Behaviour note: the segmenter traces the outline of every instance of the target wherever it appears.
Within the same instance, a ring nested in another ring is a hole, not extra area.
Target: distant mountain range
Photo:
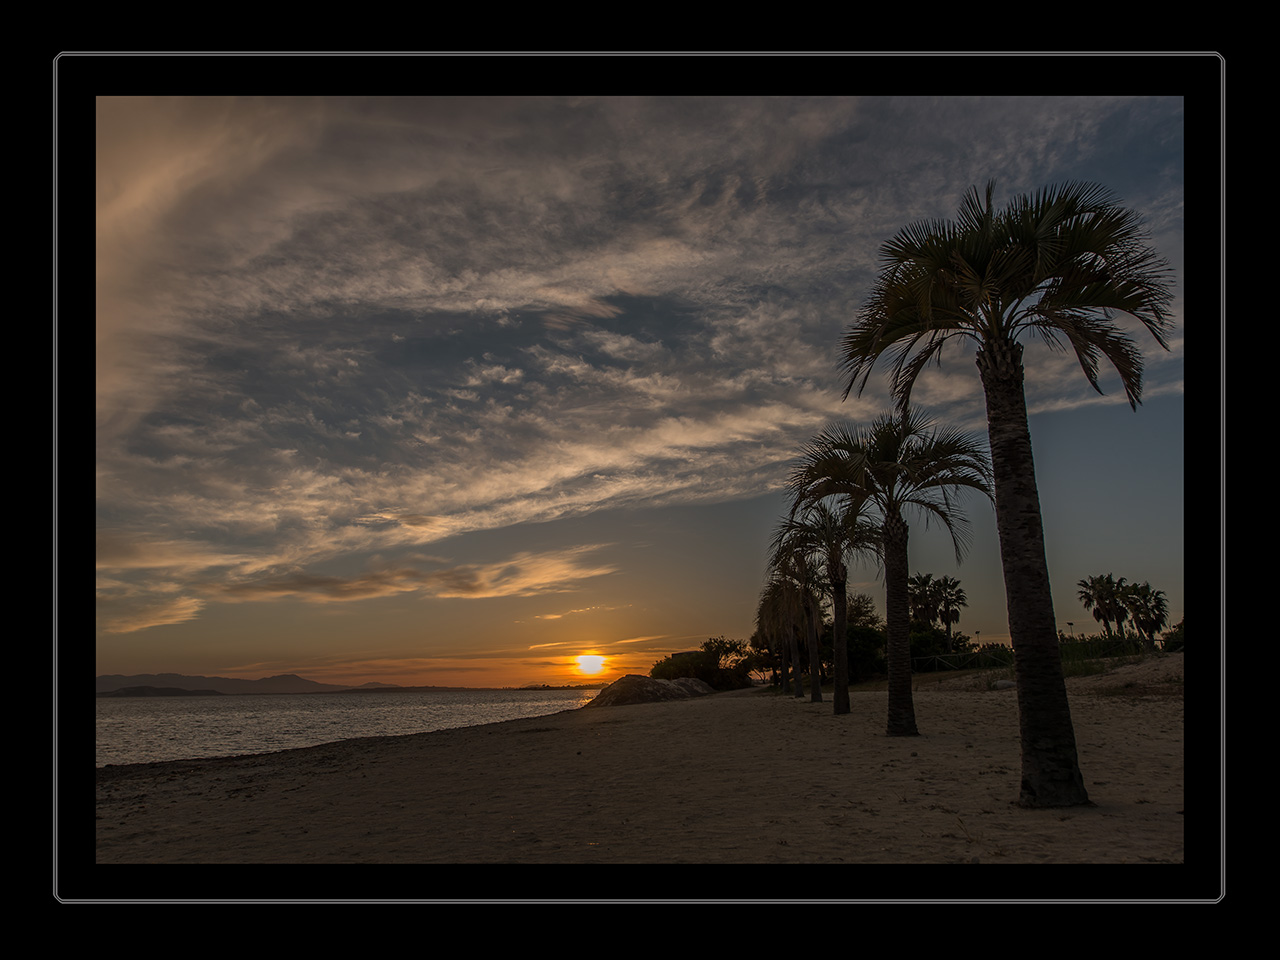
[[[96,677],[96,692],[100,694],[133,687],[170,688],[193,691],[214,691],[225,694],[275,694],[324,693],[375,688],[395,689],[398,685],[372,682],[356,686],[327,684],[309,680],[290,674],[252,680],[171,674],[128,675],[105,675]]]

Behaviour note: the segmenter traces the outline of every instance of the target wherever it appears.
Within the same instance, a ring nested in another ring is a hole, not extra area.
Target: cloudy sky
[[[321,681],[512,685],[577,681],[572,657],[589,651],[610,657],[607,675],[646,671],[656,659],[714,636],[749,637],[790,459],[828,421],[865,422],[888,407],[887,373],[878,367],[863,394],[843,402],[836,345],[875,273],[878,246],[909,221],[952,215],[965,189],[995,178],[998,198],[1067,179],[1099,180],[1140,213],[1179,278],[1170,351],[1138,336],[1146,357],[1145,403],[1133,413],[1109,370],[1099,397],[1071,358],[1028,345],[1028,396],[1057,616],[1062,630],[1100,629],[1076,599],[1076,580],[1109,572],[1165,591],[1174,623],[1183,616],[1183,100],[1178,97],[98,98],[97,103],[96,673],[170,672],[253,677],[292,672]],[[970,599],[959,628],[986,641],[1008,638],[992,508],[970,500],[975,547],[959,568],[941,531],[912,523],[911,570],[959,577]],[[915,402],[940,419],[982,433],[986,417],[970,347],[921,378]],[[852,589],[884,599],[875,568],[854,567]]]

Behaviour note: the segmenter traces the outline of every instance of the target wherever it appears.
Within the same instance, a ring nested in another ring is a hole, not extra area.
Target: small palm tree
[[[819,592],[822,575],[808,543],[798,535],[784,535],[789,521],[783,520],[773,543],[769,566],[787,585],[792,636],[796,635],[800,626],[804,626],[809,658],[811,702],[822,702],[821,682],[820,629],[820,607]],[[798,681],[796,697],[802,696],[801,687]]]
[[[1122,599],[1135,629],[1146,644],[1147,648],[1152,650],[1156,648],[1155,636],[1168,622],[1168,610],[1166,597],[1163,591],[1153,590],[1147,582],[1131,585],[1122,592]]]
[[[1113,636],[1112,623],[1117,624],[1117,631],[1123,640],[1123,620],[1128,616],[1122,599],[1126,588],[1126,578],[1115,579],[1109,572],[1106,576],[1091,576],[1076,582],[1079,588],[1078,596],[1082,604],[1093,616],[1095,620],[1103,624],[1105,635],[1109,638]]]
[[[1073,350],[1089,383],[1098,390],[1098,359],[1104,358],[1116,369],[1131,407],[1141,400],[1142,356],[1132,340],[1113,322],[1118,313],[1135,318],[1166,348],[1173,280],[1168,265],[1152,251],[1137,216],[1096,184],[1070,183],[1016,197],[1000,212],[992,207],[993,183],[982,197],[975,188],[963,198],[956,221],[926,221],[906,227],[881,248],[882,269],[868,302],[843,339],[843,363],[849,379],[845,391],[862,390],[874,364],[887,352],[893,352],[893,392],[900,406],[906,405],[917,376],[953,338],[973,342],[987,409],[997,519],[1019,703],[1022,768],[1020,803],[1026,806],[1062,806],[1089,803],[1080,770],[1059,652],[1024,391],[1023,338],[1038,336],[1051,348]]]
[[[908,590],[911,619],[931,624],[939,619],[938,593],[931,574],[918,573],[908,580]]]
[[[781,594],[782,585],[776,578],[769,578],[758,599],[755,621],[755,635],[770,652],[777,656],[780,667],[780,678],[782,689],[786,690],[790,682],[791,660],[787,642],[787,629]]]
[[[1126,638],[1125,623],[1129,618],[1129,612],[1125,598],[1131,589],[1125,577],[1115,581],[1114,589],[1109,599],[1108,604],[1110,618],[1115,624],[1115,631],[1118,637],[1123,642]]]
[[[957,504],[957,495],[966,488],[990,496],[989,468],[985,452],[975,438],[955,430],[935,426],[932,420],[909,409],[881,417],[859,431],[840,424],[829,426],[807,446],[789,482],[798,506],[841,494],[863,501],[878,513],[886,593],[886,616],[888,629],[889,709],[887,732],[890,736],[918,734],[911,685],[908,584],[908,529],[903,514],[913,510],[941,523],[951,535],[958,562],[968,547],[968,525]]]
[[[944,575],[937,583],[939,603],[939,616],[943,623],[946,633],[946,641],[948,653],[953,652],[953,627],[960,619],[960,607],[967,607],[967,597],[958,580]]]
[[[848,497],[824,499],[801,507],[781,525],[774,542],[775,551],[785,542],[789,549],[806,552],[825,569],[826,587],[832,603],[834,676],[833,699],[835,715],[850,713],[847,637],[847,606],[848,560],[858,555],[878,559],[879,538],[877,529],[864,516],[864,502]]]
[[[798,625],[803,617],[803,601],[799,584],[791,577],[785,566],[771,566],[768,581],[762,593],[757,622],[774,638],[784,653],[784,661],[791,665],[794,697],[799,698],[803,697],[798,638]],[[784,689],[787,684],[784,676]]]

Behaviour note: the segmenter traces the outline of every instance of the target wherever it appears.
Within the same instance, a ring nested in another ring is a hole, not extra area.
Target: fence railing
[[[1012,648],[1007,656],[984,651],[954,654],[936,655],[912,658],[912,672],[933,672],[941,670],[980,669],[990,669],[1007,668],[1013,664]]]
[[[1009,668],[1013,663],[1013,648],[1007,648],[1007,652],[974,651],[965,653],[926,656],[912,658],[912,672],[932,672],[943,670]],[[1088,660],[1141,655],[1151,651],[1142,641],[1132,639],[1103,639],[1061,642],[1059,647],[1063,660]]]

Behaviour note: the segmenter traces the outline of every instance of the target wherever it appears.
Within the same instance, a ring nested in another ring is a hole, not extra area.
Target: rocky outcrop
[[[662,680],[640,675],[626,675],[605,688],[592,700],[587,703],[586,707],[658,702],[682,699],[714,693],[714,689],[701,680],[690,678],[680,678],[673,680]]]

